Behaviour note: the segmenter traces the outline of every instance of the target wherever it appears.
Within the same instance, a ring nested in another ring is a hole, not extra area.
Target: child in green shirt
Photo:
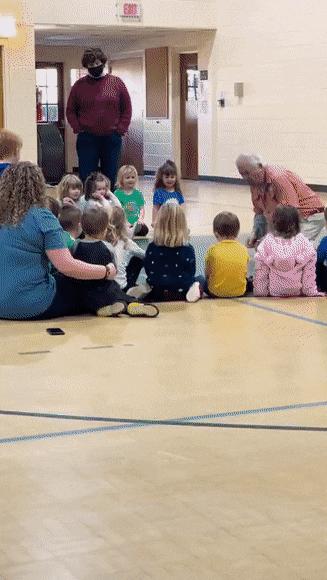
[[[80,209],[71,205],[67,205],[62,208],[59,215],[59,221],[64,231],[64,240],[67,248],[70,250],[74,247],[75,239],[80,235],[82,231],[81,226],[81,221],[82,213]]]
[[[117,189],[114,191],[116,196],[120,202],[125,213],[126,218],[132,230],[132,235],[142,236],[146,236],[149,230],[144,221],[144,209],[145,201],[142,193],[136,187],[138,180],[138,176],[136,168],[131,165],[124,165],[119,169],[117,179]]]

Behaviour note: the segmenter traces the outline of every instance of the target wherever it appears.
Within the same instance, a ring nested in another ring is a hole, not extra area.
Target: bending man
[[[255,213],[253,230],[248,242],[248,247],[254,247],[259,240],[267,233],[276,205],[289,205],[298,209],[301,219],[301,231],[312,242],[317,243],[322,230],[325,224],[324,215],[324,205],[319,196],[312,190],[294,173],[284,168],[270,165],[264,165],[258,156],[241,154],[235,162],[240,175],[250,184],[253,207]]]

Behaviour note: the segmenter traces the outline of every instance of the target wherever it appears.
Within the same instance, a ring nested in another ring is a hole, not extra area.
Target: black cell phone
[[[46,329],[49,334],[54,336],[61,335],[65,335],[65,333],[61,328],[53,327],[52,328],[48,328]]]

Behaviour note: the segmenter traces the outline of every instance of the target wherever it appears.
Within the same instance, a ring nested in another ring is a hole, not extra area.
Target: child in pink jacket
[[[273,233],[268,233],[258,247],[255,259],[254,296],[286,297],[291,296],[323,296],[317,291],[316,280],[316,253],[312,244],[300,231],[300,223],[299,214],[296,208],[289,206],[277,206],[273,218]]]

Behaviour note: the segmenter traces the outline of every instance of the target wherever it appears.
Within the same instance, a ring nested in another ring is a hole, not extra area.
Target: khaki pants
[[[300,223],[301,231],[309,240],[313,242],[314,246],[317,247],[324,234],[326,235],[324,230],[325,226],[325,220],[323,211],[322,213],[317,213],[310,216],[306,219],[301,219]]]

